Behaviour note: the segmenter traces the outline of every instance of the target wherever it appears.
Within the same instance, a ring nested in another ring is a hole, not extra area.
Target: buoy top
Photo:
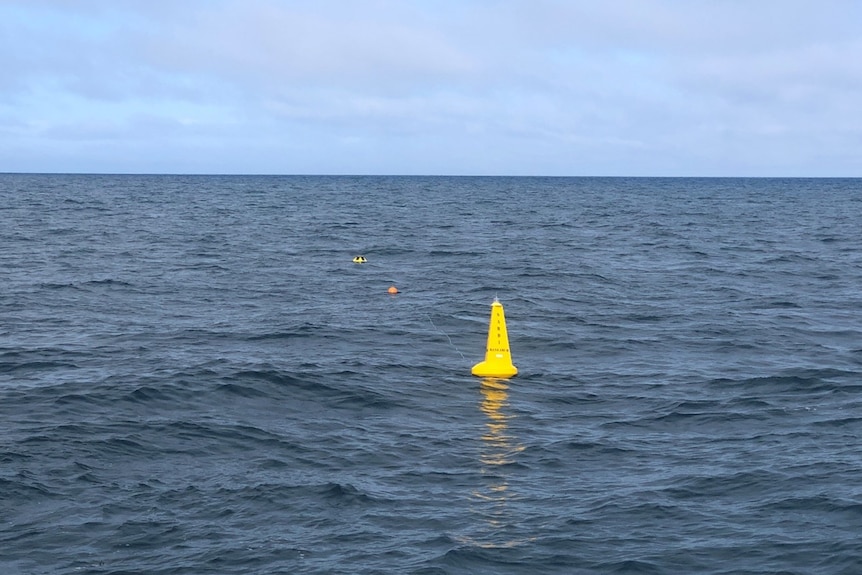
[[[394,295],[400,292],[399,291],[396,287],[397,286],[392,285],[387,290],[389,294]]]
[[[352,261],[355,263],[366,263],[367,261],[366,257],[361,255],[358,255],[354,257]]]

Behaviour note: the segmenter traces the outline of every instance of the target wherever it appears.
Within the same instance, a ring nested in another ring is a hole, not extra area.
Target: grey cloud
[[[37,10],[73,24],[63,29],[35,21],[23,26],[0,23],[1,103],[7,116],[24,100],[81,100],[114,104],[116,126],[83,115],[38,133],[57,141],[101,135],[144,142],[171,137],[192,146],[230,147],[230,142],[260,141],[257,158],[278,158],[283,147],[312,165],[343,153],[381,169],[389,165],[366,149],[409,163],[422,160],[418,142],[442,157],[425,159],[426,166],[450,165],[469,172],[468,157],[485,170],[514,168],[527,162],[546,173],[601,173],[611,169],[628,173],[719,173],[732,169],[780,173],[792,170],[859,170],[859,161],[847,156],[846,148],[859,143],[862,81],[862,35],[858,32],[862,3],[846,0],[817,3],[800,0],[611,0],[606,2],[559,0],[512,0],[459,2],[230,0],[143,1],[9,1],[0,9]],[[205,126],[181,123],[178,109],[218,107],[233,121]],[[317,156],[295,144],[300,137]]]

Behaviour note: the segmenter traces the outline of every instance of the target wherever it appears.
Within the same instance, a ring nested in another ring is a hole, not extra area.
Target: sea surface
[[[0,185],[0,574],[849,574],[862,574],[862,179],[780,179],[29,175],[3,174]],[[491,301],[503,303],[517,377],[484,381],[469,372],[484,355]]]

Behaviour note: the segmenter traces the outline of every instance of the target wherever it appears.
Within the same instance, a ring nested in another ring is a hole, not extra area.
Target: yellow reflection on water
[[[510,547],[518,544],[523,541],[511,540],[512,528],[518,522],[510,508],[510,503],[518,496],[509,488],[509,472],[506,467],[516,462],[517,455],[524,449],[510,432],[508,422],[513,417],[509,411],[508,386],[505,380],[486,378],[481,381],[480,391],[482,396],[480,410],[486,417],[485,430],[481,437],[482,442],[479,460],[484,481],[480,489],[474,492],[474,510],[482,518],[481,535],[470,542],[481,547]]]
[[[514,455],[522,449],[514,447],[514,439],[508,432],[508,421],[512,416],[506,411],[509,406],[508,399],[508,386],[504,380],[483,379],[480,389],[483,399],[479,408],[487,417],[486,427],[487,431],[480,437],[483,441],[483,448],[480,460],[486,466],[497,466],[509,464],[514,462]]]

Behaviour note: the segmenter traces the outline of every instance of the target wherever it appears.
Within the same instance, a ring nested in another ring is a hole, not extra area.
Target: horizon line
[[[359,178],[363,177],[374,178],[385,177],[404,178],[546,178],[573,179],[577,178],[608,179],[782,179],[860,179],[862,176],[830,176],[734,175],[553,175],[531,174],[413,174],[382,173],[378,174],[362,173],[285,173],[195,172],[72,172],[57,171],[38,172],[0,171],[0,175],[37,176],[152,176],[193,177],[350,177]]]

